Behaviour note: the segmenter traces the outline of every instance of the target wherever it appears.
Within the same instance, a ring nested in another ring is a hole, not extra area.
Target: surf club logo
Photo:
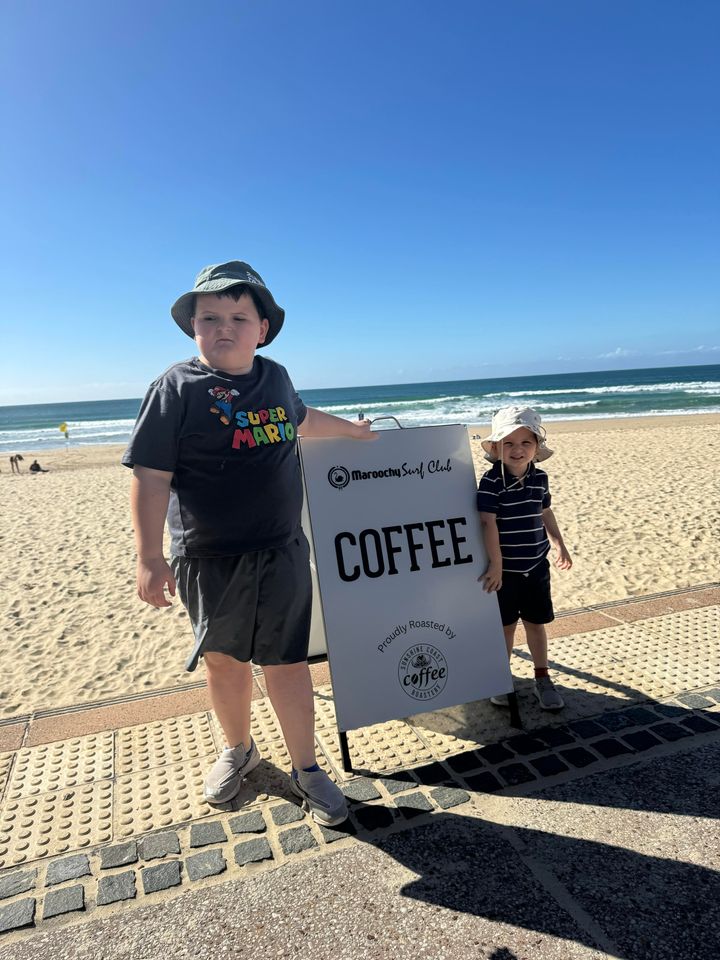
[[[350,472],[343,466],[333,466],[328,473],[328,479],[331,485],[337,489],[343,489],[348,486],[349,482],[374,480],[392,478],[399,479],[407,477],[414,477],[424,480],[427,475],[448,473],[452,471],[452,461],[450,457],[444,460],[438,459],[432,459],[413,464],[404,461],[401,465],[369,470],[354,469]]]
[[[434,699],[443,691],[447,683],[448,671],[447,661],[442,652],[432,644],[422,643],[410,647],[401,657],[398,668],[398,680],[403,691],[411,698],[417,701],[426,701]]]
[[[350,475],[348,471],[345,467],[338,465],[331,467],[328,473],[328,481],[333,487],[339,490],[347,486],[350,480]]]

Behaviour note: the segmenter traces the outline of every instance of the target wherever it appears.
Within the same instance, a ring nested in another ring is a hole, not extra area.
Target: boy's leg
[[[207,675],[207,684],[212,706],[223,730],[228,746],[234,747],[242,743],[247,748],[250,743],[250,709],[252,694],[252,672],[250,663],[239,661],[230,656],[215,652],[207,652],[204,657]]]
[[[561,710],[564,706],[564,700],[556,689],[549,675],[548,669],[547,636],[545,625],[530,622],[523,620],[528,642],[535,670],[535,684],[534,691],[542,709],[549,710]]]
[[[269,697],[279,720],[294,769],[302,769],[313,766],[315,762],[313,691],[309,668],[307,662],[291,664],[269,665],[263,667]]]
[[[263,666],[269,696],[280,722],[293,766],[291,778],[292,788],[317,822],[327,826],[335,826],[347,819],[347,801],[341,790],[316,763],[314,741],[314,712],[312,683],[307,662]]]
[[[227,745],[207,775],[204,787],[205,799],[212,803],[226,803],[239,792],[243,780],[260,762],[261,757],[250,736],[250,711],[252,684],[251,664],[217,652],[207,652],[204,656],[206,665],[208,689],[213,708],[223,729]]]
[[[503,630],[508,654],[508,658],[511,658],[514,644],[514,638],[517,625],[517,619],[514,623],[507,625],[503,625]]]
[[[543,669],[547,673],[548,664],[547,645],[547,632],[544,624],[533,623],[523,620],[528,645],[532,658],[534,666],[536,669]]]

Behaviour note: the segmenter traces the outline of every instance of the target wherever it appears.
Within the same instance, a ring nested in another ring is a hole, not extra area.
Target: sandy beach
[[[188,620],[179,602],[162,612],[143,605],[135,596],[133,539],[128,504],[130,472],[119,464],[121,447],[97,446],[44,452],[38,458],[50,472],[32,476],[26,470],[34,455],[26,453],[21,476],[11,474],[6,460],[0,472],[2,568],[0,579],[4,661],[0,698],[0,719],[56,708],[170,688],[203,679],[202,667],[192,676],[182,668],[191,637]],[[720,540],[720,415],[698,415],[633,419],[548,423],[548,441],[556,455],[547,462],[555,513],[575,563],[570,573],[554,573],[554,601],[558,611],[719,580],[718,547]],[[486,468],[478,438],[487,434],[486,424],[468,429],[478,474]]]

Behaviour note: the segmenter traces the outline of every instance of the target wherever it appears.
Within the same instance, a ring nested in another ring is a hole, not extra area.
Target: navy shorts
[[[195,645],[185,665],[187,671],[194,671],[200,657],[207,652],[223,653],[243,662],[252,661],[261,666],[298,663],[307,659],[309,641],[312,594],[308,541],[301,533],[285,547],[262,550],[230,557],[204,558],[172,557],[171,564],[180,597],[190,616],[195,636]]]
[[[554,613],[552,604],[550,584],[550,566],[546,557],[543,561],[526,574],[502,572],[502,586],[497,593],[502,622],[505,627],[516,623],[518,619],[535,624],[546,624],[554,621]]]

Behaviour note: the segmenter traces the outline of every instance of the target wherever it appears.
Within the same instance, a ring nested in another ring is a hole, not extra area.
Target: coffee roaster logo
[[[398,677],[401,688],[410,697],[418,701],[424,701],[431,700],[441,693],[447,684],[448,668],[446,658],[438,648],[431,644],[423,643],[414,646],[405,651],[400,660],[398,670]]]

